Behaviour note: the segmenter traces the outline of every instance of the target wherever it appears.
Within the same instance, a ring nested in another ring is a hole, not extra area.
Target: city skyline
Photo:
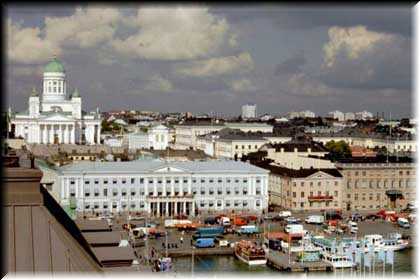
[[[68,76],[70,92],[76,87],[85,101],[85,110],[93,110],[97,107],[104,111],[126,109],[174,112],[215,112],[239,116],[242,104],[257,103],[259,114],[309,110],[324,116],[330,111],[355,112],[366,110],[374,113],[391,112],[393,117],[409,117],[413,114],[411,72],[411,6],[380,7],[350,6],[330,7],[254,6],[243,8],[231,6],[197,6],[193,8],[184,6],[156,7],[131,6],[109,6],[104,9],[96,6],[73,6],[27,7],[7,6],[7,91],[6,104],[19,111],[27,107],[27,100],[34,85],[41,93],[42,69],[55,54],[63,62]]]

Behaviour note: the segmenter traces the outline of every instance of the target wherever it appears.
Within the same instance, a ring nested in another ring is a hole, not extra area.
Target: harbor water
[[[233,256],[195,256],[193,262],[191,257],[185,257],[173,258],[173,264],[172,269],[174,273],[184,275],[212,273],[251,273],[256,275],[270,275],[282,273],[289,273],[287,272],[281,272],[267,266],[250,266],[240,261]],[[395,252],[394,272],[395,274],[402,273],[407,273],[411,274],[414,273],[414,265],[413,263],[415,255],[414,249],[408,249]],[[383,264],[378,262],[375,266],[375,275],[380,276],[383,271]],[[345,269],[342,273],[341,269],[328,274],[333,275],[335,273],[354,274],[355,272],[349,269]],[[388,264],[385,268],[385,274],[392,274],[392,266]],[[369,268],[366,268],[366,275],[371,275],[369,272]],[[316,272],[311,272],[308,274],[321,274]],[[191,267],[194,262],[194,268]]]

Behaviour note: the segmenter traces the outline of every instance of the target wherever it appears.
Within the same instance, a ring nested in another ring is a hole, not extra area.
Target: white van
[[[279,213],[279,217],[285,218],[289,217],[293,216],[292,215],[291,211],[282,211]]]
[[[305,223],[310,224],[322,224],[324,221],[324,216],[320,215],[312,215],[308,216],[305,220]]]
[[[303,230],[303,225],[299,224],[289,224],[285,226],[285,232],[288,233],[303,233],[304,229]]]
[[[228,217],[221,217],[220,221],[221,225],[225,226],[229,226],[231,225],[230,220]]]

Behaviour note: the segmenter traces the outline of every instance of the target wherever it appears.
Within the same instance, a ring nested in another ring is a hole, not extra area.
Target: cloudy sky
[[[43,66],[56,54],[64,64],[67,73],[68,87],[78,89],[84,101],[84,109],[91,110],[98,106],[101,110],[130,109],[175,112],[215,112],[232,115],[239,114],[241,105],[249,102],[257,103],[259,112],[281,113],[309,109],[321,115],[333,110],[350,111],[392,112],[392,116],[408,116],[412,110],[412,10],[410,6],[338,6],[303,6],[255,5],[247,7],[230,6],[25,6],[7,6],[6,34],[7,38],[7,103],[15,110],[26,110],[28,97],[34,85],[41,92]]]

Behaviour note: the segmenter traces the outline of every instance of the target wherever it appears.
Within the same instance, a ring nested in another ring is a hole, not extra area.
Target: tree
[[[345,158],[347,158],[351,157],[351,150],[349,145],[344,141],[343,140],[336,142],[332,140],[327,143],[326,143],[325,147],[329,150],[330,154],[330,157],[332,157],[332,159]]]

